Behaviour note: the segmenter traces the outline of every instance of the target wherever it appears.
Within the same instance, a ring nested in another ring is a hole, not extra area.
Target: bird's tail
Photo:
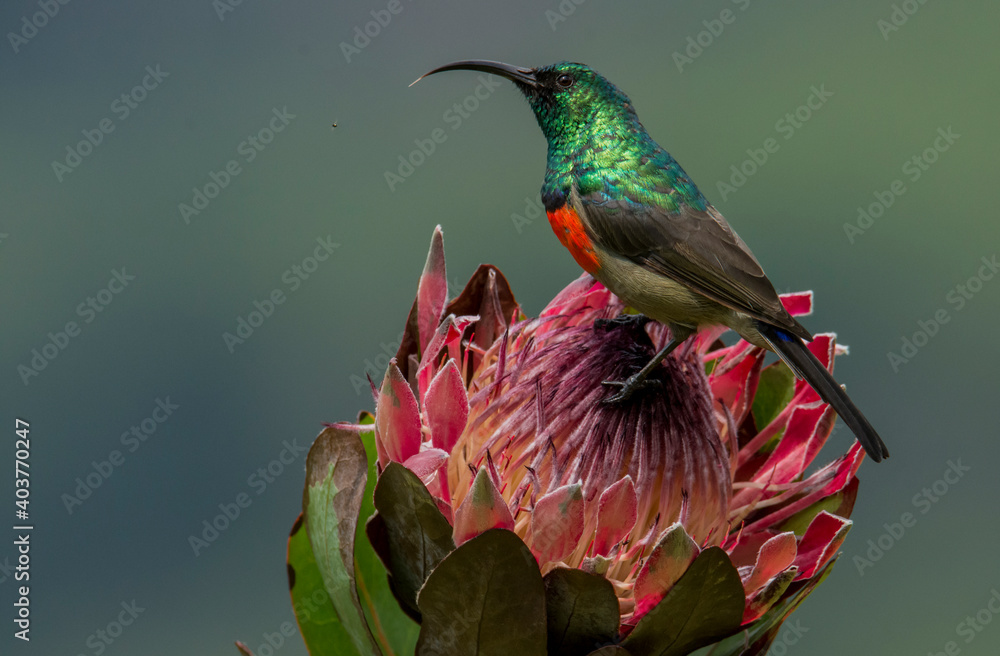
[[[757,327],[762,337],[799,378],[804,379],[819,395],[823,400],[831,406],[850,428],[870,457],[877,463],[889,456],[888,450],[876,431],[839,384],[799,337],[777,327],[757,321]]]

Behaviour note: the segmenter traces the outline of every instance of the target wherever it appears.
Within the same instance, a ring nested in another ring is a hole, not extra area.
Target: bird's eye
[[[574,79],[572,75],[568,74],[561,74],[555,79],[558,85],[563,88],[567,88],[571,87],[574,83]]]

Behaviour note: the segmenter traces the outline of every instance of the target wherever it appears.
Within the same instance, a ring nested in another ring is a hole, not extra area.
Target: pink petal
[[[773,510],[756,521],[744,527],[744,531],[749,532],[765,531],[770,527],[779,525],[800,511],[825,498],[836,494],[850,485],[864,458],[864,453],[859,443],[855,442],[846,454],[836,461],[819,470],[803,482],[796,499],[787,505]]]
[[[730,411],[737,426],[741,423],[752,406],[753,399],[757,386],[764,357],[764,351],[742,341],[745,346],[731,352],[719,362],[709,377],[713,395]]]
[[[469,403],[462,376],[454,360],[450,359],[446,365],[439,371],[430,384],[424,398],[424,406],[433,446],[449,454],[465,429],[469,414]]]
[[[459,343],[466,327],[479,318],[474,316],[467,316],[455,317],[450,315],[442,321],[428,346],[424,352],[417,376],[418,389],[422,400],[440,364],[439,355],[444,348],[448,347],[448,355],[456,360],[460,355],[457,349],[452,350],[451,345]]]
[[[852,525],[851,521],[823,511],[813,519],[802,538],[799,545],[799,552],[795,561],[801,572],[798,578],[810,578],[825,565],[840,547]]]
[[[770,579],[791,566],[795,559],[797,551],[795,534],[791,532],[786,532],[773,537],[763,544],[752,572],[744,580],[744,588],[749,596],[766,584]]]
[[[447,301],[447,284],[442,230],[438,225],[435,229],[423,272],[420,278],[417,295],[418,331],[420,348],[423,353],[433,336],[441,320],[443,310]]]
[[[491,479],[484,465],[479,470],[468,493],[454,514],[454,539],[457,546],[492,528],[514,529],[514,520],[503,498]]]
[[[535,332],[535,338],[541,338],[562,327],[579,326],[592,326],[594,321],[599,318],[611,318],[620,313],[624,306],[618,298],[588,274],[584,274],[561,292],[539,316],[540,323]]]
[[[454,524],[453,513],[453,509],[450,503],[438,497],[434,496],[433,499],[439,510],[444,516],[450,524]]]
[[[392,459],[389,455],[389,450],[382,438],[376,422],[375,436],[375,442],[377,458],[380,467],[384,468]]]
[[[782,483],[793,480],[803,473],[822,448],[832,430],[836,420],[836,414],[828,405],[821,403],[813,406],[800,405],[793,411],[786,429],[779,443],[768,462],[762,469],[775,468],[774,481]]]
[[[597,555],[607,556],[615,545],[623,540],[635,525],[637,518],[637,498],[634,485],[631,476],[627,475],[602,492],[598,503],[596,536],[593,549]]]
[[[796,378],[793,397],[786,407],[765,427],[760,427],[760,432],[740,448],[738,463],[741,466],[754,457],[761,447],[766,444],[775,436],[787,426],[792,414],[797,407],[809,404],[822,403],[822,398],[803,380]],[[818,334],[807,346],[814,355],[831,371],[835,346],[834,336],[830,334]]]
[[[830,407],[820,401],[809,405],[801,405],[794,408],[780,442],[751,480],[762,485],[782,485],[793,481],[798,478],[819,453],[832,430],[836,420],[836,415]],[[749,487],[741,490],[733,496],[732,507],[737,507],[755,503],[763,498],[773,496],[773,493],[761,488]]]
[[[410,457],[403,463],[405,467],[412,471],[426,486],[430,483],[439,469],[446,464],[448,457],[448,453],[436,448],[430,448]]]
[[[743,529],[730,534],[722,545],[729,555],[734,566],[741,570],[751,571],[756,563],[762,546],[773,534],[765,532],[748,532]]]
[[[584,527],[584,500],[580,483],[561,487],[542,496],[535,505],[531,517],[531,549],[540,564],[562,560],[576,549],[582,536]]]
[[[469,316],[460,316],[455,318],[453,322],[453,328],[446,334],[443,344],[447,349],[448,356],[456,361],[459,365],[460,371],[466,371],[469,354],[469,349],[467,349],[467,344],[463,344],[463,336],[468,326],[473,324],[480,319],[476,314]]]
[[[786,310],[793,316],[802,316],[811,315],[813,310],[813,291],[800,292],[785,294],[781,294],[780,298]]]
[[[725,326],[719,325],[704,328],[697,333],[695,337],[697,341],[697,348],[698,352],[704,355],[710,349],[717,339],[729,329]]]
[[[390,363],[382,384],[376,409],[376,426],[377,446],[381,444],[383,451],[379,451],[379,461],[384,466],[390,459],[401,463],[419,452],[422,439],[420,417],[417,402],[412,390],[403,377],[394,357]]]
[[[419,400],[421,407],[426,407],[426,394],[435,375],[436,371],[435,363],[428,363],[422,366],[417,363],[416,370],[416,387]],[[413,371],[412,366],[409,371]]]
[[[701,551],[679,522],[667,528],[638,573],[633,589],[633,596],[636,604],[634,614],[628,623],[633,624],[657,604],[669,591],[681,577]]]
[[[572,282],[554,297],[540,314],[539,318],[554,316],[575,314],[579,309],[590,306],[602,308],[607,305],[613,294],[591,276],[585,273]]]

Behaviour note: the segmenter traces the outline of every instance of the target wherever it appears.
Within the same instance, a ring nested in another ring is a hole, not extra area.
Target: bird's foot
[[[624,402],[631,398],[637,391],[655,388],[662,385],[662,381],[655,378],[650,378],[647,376],[641,376],[641,372],[631,376],[627,379],[623,381],[602,381],[602,384],[609,387],[620,387],[621,389],[616,393],[602,400],[603,404],[615,404]]]
[[[607,331],[616,328],[634,326],[641,327],[650,321],[650,318],[642,314],[629,314],[623,313],[611,319],[596,319],[594,322],[595,329]]]

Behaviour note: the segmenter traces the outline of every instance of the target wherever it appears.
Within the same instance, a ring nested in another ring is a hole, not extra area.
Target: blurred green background
[[[406,86],[429,68],[460,58],[489,58],[528,66],[575,59],[592,65],[630,94],[647,128],[677,159],[750,245],[780,291],[815,289],[817,311],[804,322],[812,331],[835,331],[852,350],[836,371],[888,442],[893,457],[883,465],[864,464],[855,524],[834,574],[795,615],[799,633],[784,632],[773,654],[935,654],[953,640],[962,654],[997,654],[1000,620],[984,608],[999,588],[997,341],[1000,281],[980,260],[997,255],[1000,232],[995,214],[1000,5],[984,2],[626,2],[409,2],[337,3],[205,0],[174,2],[70,2],[46,19],[37,0],[10,0],[1,7],[0,303],[2,319],[3,498],[13,500],[14,417],[30,420],[32,432],[32,642],[12,639],[12,531],[0,551],[4,654],[235,654],[232,639],[244,640],[261,656],[291,616],[284,563],[286,534],[300,506],[304,455],[285,445],[308,447],[324,421],[350,420],[373,403],[359,380],[383,366],[401,331],[434,225],[443,225],[450,280],[461,285],[482,261],[500,266],[529,315],[579,273],[543,219],[518,220],[538,198],[546,146],[526,105],[509,83],[487,92],[474,73],[454,73]],[[213,542],[195,551],[189,540],[243,492],[253,501]],[[240,172],[188,223],[179,209],[232,161]],[[277,289],[285,298],[244,342],[229,348],[223,338]],[[447,138],[392,190],[385,177],[438,127]],[[720,188],[757,148],[773,136],[781,147],[733,193]],[[103,121],[113,128],[67,172],[52,169]],[[144,611],[109,643],[97,636],[132,600]],[[814,86],[832,94],[797,129],[786,117],[808,101]],[[893,203],[850,240],[844,228],[879,198]],[[36,376],[23,372],[52,339],[66,343]],[[889,361],[922,326],[934,333],[901,363]],[[70,512],[65,499],[90,475],[102,484]],[[294,634],[269,653],[303,655],[302,641]],[[317,238],[340,245],[313,269]],[[106,479],[95,473],[116,449],[124,460]],[[132,280],[116,294],[102,291],[121,268]],[[269,126],[282,127],[267,144],[243,144]],[[934,149],[939,129],[958,135],[942,153]],[[363,48],[345,49],[366,26],[372,36]],[[848,432],[840,428],[829,455],[847,448]],[[942,484],[951,463],[970,469]],[[166,418],[156,400],[178,406]],[[980,612],[977,631],[961,623]],[[58,336],[74,320],[79,334]],[[885,194],[898,179],[906,191]],[[902,513],[914,518],[900,535]]]

